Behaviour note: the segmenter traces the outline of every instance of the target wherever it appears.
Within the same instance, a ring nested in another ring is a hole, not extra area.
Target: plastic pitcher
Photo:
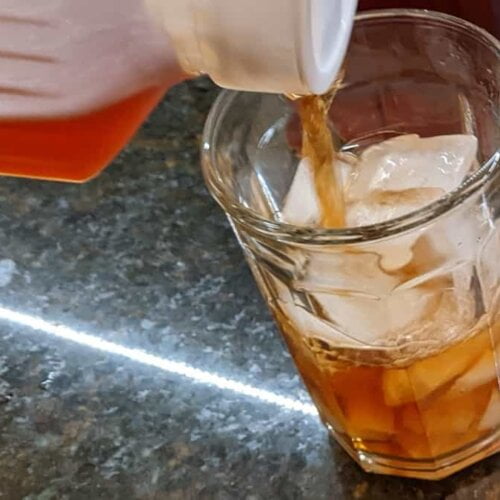
[[[85,0],[2,0],[0,7],[0,174],[80,182],[90,179],[106,166],[127,142],[170,85],[184,74],[207,74],[221,86],[245,90],[288,93],[318,93],[326,90],[334,79],[344,56],[356,7],[356,0],[276,0],[264,2],[249,0]]]

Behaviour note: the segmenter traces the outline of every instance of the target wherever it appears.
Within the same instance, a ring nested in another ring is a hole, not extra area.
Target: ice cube
[[[421,400],[432,394],[441,387],[465,374],[466,370],[475,364],[488,347],[488,339],[483,335],[477,335],[470,339],[453,346],[436,355],[417,361],[406,369],[394,369],[385,371],[383,377],[383,384],[385,400],[388,405],[395,406]]]
[[[327,342],[341,345],[346,343],[346,341],[353,343],[352,339],[344,338],[339,332],[326,322],[318,318],[318,316],[308,311],[301,306],[289,303],[282,307],[282,310],[287,317],[292,323],[297,330],[299,334],[305,337],[309,336],[325,340]]]
[[[377,300],[363,297],[347,296],[332,294],[314,294],[329,321],[336,330],[367,345],[384,346],[394,340],[394,335],[409,334],[411,330],[425,319],[435,300],[435,295],[431,292],[418,289],[411,289],[398,292]]]
[[[487,430],[494,429],[500,425],[500,388],[494,387],[487,407],[485,411],[479,424],[478,429],[482,431]]]
[[[296,278],[290,285],[307,294],[309,303],[299,305],[291,298],[284,302],[284,311],[301,331],[329,340],[353,340],[380,345],[389,334],[397,332],[409,333],[413,326],[424,319],[426,314],[435,311],[440,291],[414,286],[396,290],[402,278],[396,271],[409,265],[414,257],[413,248],[422,238],[422,230],[361,246],[359,263],[349,261],[346,248],[338,250],[325,248],[325,252],[312,254],[305,274]],[[362,156],[357,177],[346,162],[343,166],[343,181],[348,192],[355,192],[366,181],[365,198],[347,204],[347,221],[349,226],[367,225],[385,221],[418,209],[441,197],[450,186],[460,182],[471,166],[477,145],[474,136],[446,136],[423,140],[416,136],[402,136],[366,150]],[[320,206],[317,198],[311,164],[304,158],[299,164],[283,207],[282,220],[299,225],[314,225],[320,221]],[[437,254],[429,260],[427,251],[425,261],[441,266],[446,257]],[[403,177],[393,164],[397,159],[409,174]],[[470,275],[464,281],[459,286],[469,289]],[[440,247],[430,243],[426,248]],[[382,170],[392,164],[392,169]],[[442,322],[442,315],[436,318]]]
[[[411,262],[413,255],[411,248],[413,242],[413,238],[408,237],[406,241],[402,241],[397,245],[385,245],[373,249],[380,254],[381,258],[380,263],[381,268],[388,272],[392,272],[402,268],[409,264]]]
[[[398,440],[400,445],[411,458],[433,458],[440,455],[454,450],[464,445],[473,441],[477,437],[474,432],[460,433],[459,434],[449,433],[438,434],[430,436],[426,433],[422,434],[404,430],[405,431],[398,434]]]
[[[457,435],[465,433],[472,427],[475,422],[477,423],[487,404],[490,396],[491,389],[487,387],[477,389],[473,394],[468,394],[457,395],[451,391],[447,391],[444,395],[438,396],[427,406],[422,405],[421,412],[422,419],[426,430],[426,434],[432,439],[435,437],[448,434],[453,434]]]
[[[402,445],[414,456],[428,456],[437,455],[457,448],[477,438],[475,426],[489,399],[491,390],[487,387],[481,387],[472,394],[457,395],[450,391],[440,395],[423,405],[411,404],[403,406],[398,418],[402,429],[398,434]]]
[[[314,292],[335,293],[345,295],[369,296],[375,299],[382,298],[390,294],[399,284],[399,279],[382,271],[378,264],[379,256],[373,252],[350,251],[344,247],[340,249],[332,249],[309,254],[302,275],[294,282],[297,288]]]
[[[357,176],[354,181],[350,183],[348,198],[360,200],[366,198],[368,194],[379,191],[403,191],[409,189],[429,187],[434,188],[440,188],[447,193],[457,187],[472,168],[477,150],[477,138],[471,135],[450,135],[422,138],[414,134],[395,137],[369,148],[362,154]]]
[[[316,225],[320,218],[320,205],[317,197],[312,169],[308,159],[304,158],[299,163],[290,188],[287,194],[281,214],[281,217],[284,222],[297,225]]]
[[[483,207],[475,201],[465,206],[459,211],[453,211],[436,221],[427,233],[429,241],[433,248],[441,254],[444,265],[448,268],[454,268],[458,270],[458,274],[454,273],[454,284],[457,290],[461,287],[469,290],[473,271],[473,266],[477,259],[478,252],[491,229]],[[469,277],[465,273],[464,263],[469,266]]]
[[[321,211],[314,180],[314,175],[311,164],[308,158],[303,158],[298,165],[293,180],[286,196],[281,214],[282,221],[291,224],[302,226],[313,225],[317,225],[321,218]],[[340,170],[343,185],[351,175],[351,166],[347,160],[347,155],[345,160],[340,156],[332,167]]]
[[[301,335],[315,337],[337,346],[348,346],[357,347],[371,345],[385,345],[391,333],[409,330],[424,319],[435,301],[434,294],[417,289],[406,290],[378,298],[352,295],[341,293],[333,293],[305,292],[300,295],[302,302],[293,296],[293,292],[277,280],[274,287],[278,295],[280,309]]]
[[[356,172],[347,186],[346,199],[351,201],[346,210],[347,226],[360,226],[384,222],[417,210],[435,201],[459,185],[472,166],[477,149],[477,140],[474,136],[464,135],[441,136],[423,139],[416,135],[407,135],[394,138],[369,148],[362,154]],[[381,255],[381,265],[384,270],[393,272],[407,265],[412,259],[411,248],[420,235],[417,230],[409,235],[405,235],[386,242],[381,242],[372,248]],[[450,221],[444,221],[445,237],[438,247],[449,246],[452,250],[446,253],[453,257],[464,254],[470,258],[471,241],[474,244],[477,230],[470,216],[466,221],[457,225]]]
[[[443,190],[436,188],[423,188],[421,189],[411,189],[399,192],[379,193],[348,205],[346,211],[346,221],[348,226],[353,227],[362,226],[380,223],[408,214],[421,208],[436,200],[444,194]],[[365,247],[379,254],[381,258],[380,265],[386,272],[391,272],[406,266],[413,258],[412,247],[420,235],[420,231],[416,230],[409,234],[399,236]]]
[[[470,367],[464,375],[458,378],[452,387],[451,391],[456,392],[462,392],[470,391],[495,379],[497,375],[494,356],[491,349],[487,349],[472,367]]]
[[[394,341],[394,337],[397,332],[408,334],[428,317],[435,307],[436,295],[434,290],[416,287],[395,292],[401,278],[387,274],[381,270],[378,264],[379,257],[374,253],[349,252],[345,249],[331,250],[309,254],[303,269],[287,286],[276,279],[274,287],[280,299],[280,306],[283,312],[303,335],[314,336],[335,344],[344,346],[375,345],[386,345],[387,341]]]
[[[351,345],[356,345],[359,347],[360,343],[352,339],[347,338],[340,333],[330,324],[321,319],[314,311],[307,309],[309,305],[305,297],[304,304],[300,304],[294,297],[291,287],[274,278],[270,278],[278,300],[277,304],[281,312],[293,326],[299,335],[306,337],[314,337],[339,345],[345,345],[347,343]],[[310,295],[311,300],[316,300],[314,295]]]
[[[500,273],[498,262],[498,257],[500,254],[500,221],[497,221],[490,229],[484,239],[482,245],[478,245],[478,263],[477,268],[479,279],[481,283],[481,287],[483,298],[487,310],[496,309],[495,302],[497,299],[499,289]],[[500,334],[498,340],[500,343]]]
[[[409,189],[401,191],[377,193],[366,197],[362,200],[348,204],[346,212],[347,225],[351,227],[355,227],[375,224],[385,222],[390,220],[407,214],[417,210],[435,201],[445,193],[441,188],[424,188]]]
[[[417,400],[408,373],[406,369],[396,369],[398,368],[385,371],[383,377],[383,381],[384,401],[390,406],[398,406],[415,401]]]

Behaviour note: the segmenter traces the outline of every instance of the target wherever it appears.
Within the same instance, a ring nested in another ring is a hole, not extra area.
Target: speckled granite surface
[[[97,499],[385,499],[475,499],[496,500],[500,498],[500,457],[493,457],[446,480],[434,483],[373,476],[363,473],[335,444],[332,448],[317,418],[302,413],[298,402],[309,402],[255,287],[225,219],[204,189],[198,165],[197,147],[204,118],[216,92],[206,81],[200,81],[174,88],[132,144],[102,176],[83,187],[8,179],[0,179],[0,500]],[[255,392],[255,387],[292,398],[295,410],[263,401],[270,394]],[[148,357],[122,347],[140,349],[154,356]]]

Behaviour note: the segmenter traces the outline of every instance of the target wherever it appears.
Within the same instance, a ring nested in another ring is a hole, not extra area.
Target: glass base
[[[432,480],[442,479],[500,451],[500,428],[477,441],[472,442],[465,446],[452,452],[428,459],[416,459],[396,457],[358,450],[354,448],[350,439],[327,426],[331,436],[362,468],[365,472],[405,477]]]

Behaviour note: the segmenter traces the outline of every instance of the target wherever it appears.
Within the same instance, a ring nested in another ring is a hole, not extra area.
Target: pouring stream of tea
[[[337,153],[328,122],[328,113],[334,97],[341,84],[341,78],[339,78],[328,93],[321,95],[314,95],[304,96],[297,99],[298,110],[302,126],[302,158],[308,158],[313,174],[316,193],[319,202],[321,215],[320,226],[326,228],[339,228],[345,226],[345,212],[342,185],[342,181],[337,161]]]

